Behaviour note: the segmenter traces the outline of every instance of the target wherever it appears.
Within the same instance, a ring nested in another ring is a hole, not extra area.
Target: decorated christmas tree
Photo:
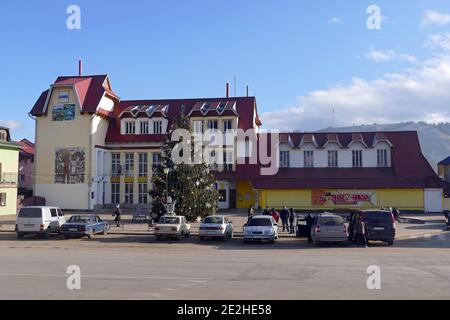
[[[180,141],[172,141],[172,135],[175,130],[182,129],[192,132],[189,120],[182,111],[180,117],[173,120],[166,142],[161,148],[161,166],[157,168],[152,180],[154,187],[150,194],[153,198],[153,205],[161,208],[161,203],[166,204],[168,197],[175,205],[175,214],[185,216],[189,221],[193,221],[200,217],[205,217],[209,215],[215,214],[218,204],[218,193],[215,186],[216,180],[209,170],[209,166],[203,161],[200,163],[174,163],[172,156],[172,151]],[[192,148],[190,156],[192,160],[196,151]],[[188,143],[192,143],[191,139]]]

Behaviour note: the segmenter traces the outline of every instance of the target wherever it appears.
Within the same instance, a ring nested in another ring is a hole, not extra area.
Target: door
[[[232,190],[230,190],[229,193],[230,208],[232,209],[236,209],[237,207],[237,202],[236,195],[237,197],[236,190],[234,189]]]
[[[443,211],[443,193],[442,189],[425,189],[424,192],[424,200],[425,212],[428,213],[442,213]]]

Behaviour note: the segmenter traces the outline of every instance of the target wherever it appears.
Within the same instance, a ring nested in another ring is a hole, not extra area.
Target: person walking
[[[272,208],[271,214],[276,223],[278,224],[280,217],[279,213],[277,212],[275,208]]]
[[[290,234],[295,234],[296,227],[297,221],[297,217],[296,213],[293,208],[290,208],[289,211],[289,216],[290,230]]]
[[[120,204],[117,204],[115,211],[114,211],[112,216],[116,218],[114,220],[115,222],[117,227],[120,227],[121,219],[121,213]]]
[[[265,216],[267,216],[271,215],[271,212],[268,206],[267,205],[263,212],[264,217]]]
[[[312,227],[314,220],[314,219],[310,213],[309,213],[305,219],[307,228],[308,242],[309,243],[313,242],[312,241],[312,234],[311,236]]]
[[[358,214],[356,218],[355,225],[355,245],[358,246],[362,246],[366,248],[367,248],[367,242],[366,235],[365,224],[362,218],[361,214]]]
[[[288,231],[289,233],[289,212],[286,207],[287,206],[283,206],[283,208],[280,213],[280,217],[282,222],[282,231]]]
[[[253,217],[254,217],[255,213],[253,205],[251,205],[248,210],[248,216],[247,225],[250,222]]]

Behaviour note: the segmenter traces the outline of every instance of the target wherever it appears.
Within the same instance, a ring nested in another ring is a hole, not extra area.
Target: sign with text
[[[312,205],[315,206],[336,205],[347,206],[365,206],[369,205],[376,206],[376,195],[375,191],[365,190],[312,190]]]

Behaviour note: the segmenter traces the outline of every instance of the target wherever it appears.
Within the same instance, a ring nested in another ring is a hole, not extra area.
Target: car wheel
[[[205,239],[205,237],[203,236],[198,237],[200,238],[200,241],[204,241]]]
[[[392,240],[387,242],[388,246],[393,246],[394,245],[394,241]]]
[[[161,236],[160,235],[156,235],[156,240],[159,241],[161,240]]]
[[[21,240],[24,239],[24,234],[22,233],[17,233],[17,238]]]
[[[50,237],[50,235],[51,231],[49,227],[44,234],[44,238],[48,240]]]

